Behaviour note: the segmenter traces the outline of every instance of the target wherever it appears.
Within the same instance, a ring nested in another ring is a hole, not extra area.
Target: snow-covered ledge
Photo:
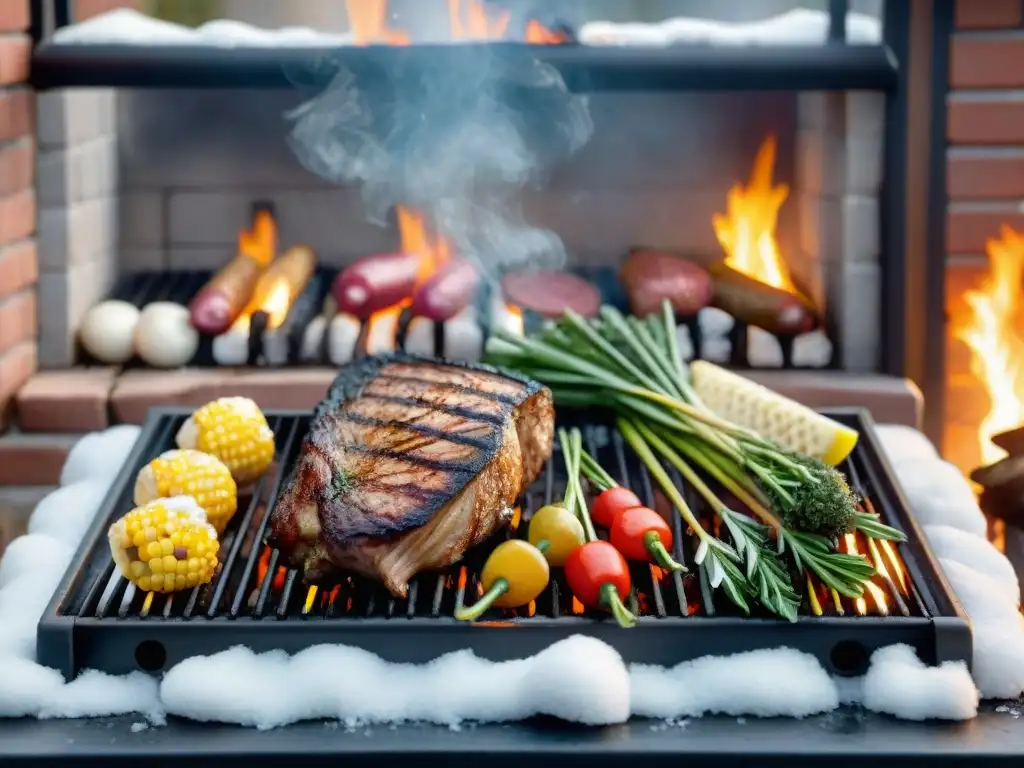
[[[139,433],[138,427],[119,427],[85,436],[70,452],[57,490],[41,501],[30,519],[29,533],[11,543],[0,567],[0,717],[92,717],[136,713],[157,725],[170,713],[192,719],[270,728],[310,719],[366,723],[430,722],[454,727],[462,721],[507,722],[542,714],[594,725],[618,723],[637,716],[670,720],[716,713],[738,716],[809,716],[852,703],[907,719],[970,719],[976,715],[979,697],[1012,698],[1024,691],[1024,631],[1016,577],[1006,558],[984,539],[984,521],[965,480],[940,458],[924,436],[904,426],[881,426],[882,443],[956,593],[974,622],[974,680],[961,662],[927,668],[907,645],[877,650],[864,678],[839,680],[830,677],[813,656],[782,648],[694,660],[670,669],[625,663],[611,647],[591,637],[573,636],[530,658],[495,664],[463,650],[424,666],[391,664],[363,650],[342,646],[318,646],[291,656],[278,652],[257,655],[242,647],[187,660],[170,669],[161,681],[138,672],[120,678],[89,670],[69,682],[35,662],[35,627]]]

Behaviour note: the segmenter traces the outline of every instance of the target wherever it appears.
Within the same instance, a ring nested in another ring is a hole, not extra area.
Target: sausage
[[[217,335],[226,331],[242,312],[253,295],[257,283],[264,269],[256,260],[245,254],[239,254],[208,281],[189,304],[191,325],[202,333]]]
[[[421,255],[414,253],[386,253],[361,258],[339,273],[332,287],[339,311],[351,314],[361,319],[366,319],[375,312],[394,305],[412,296],[420,277]]]
[[[695,315],[710,302],[713,294],[712,281],[706,269],[695,263],[665,252],[633,248],[620,270],[620,276],[626,288],[632,312],[641,318],[660,312],[663,301],[667,299],[678,314],[689,316]]]
[[[282,281],[286,284],[288,292],[287,306],[289,310],[312,276],[316,265],[316,258],[312,249],[302,244],[290,248],[269,265],[260,277],[255,288],[252,299],[245,311],[249,313],[266,308],[265,304],[269,296]],[[269,317],[270,327],[277,327],[284,321],[285,317]]]
[[[820,322],[817,312],[807,299],[763,283],[721,263],[711,267],[710,271],[715,291],[710,304],[729,313],[738,320],[780,336],[796,335],[814,330]]]
[[[443,265],[440,269],[418,288],[413,298],[411,312],[413,316],[422,316],[436,322],[443,322],[453,317],[463,310],[474,300],[479,283],[480,277],[475,264],[466,259],[456,258]]]
[[[599,290],[589,281],[570,273],[553,270],[538,270],[509,273],[501,278],[502,291],[507,302],[540,315],[548,319],[558,319],[568,307],[584,317],[594,317],[599,314],[602,298]]]

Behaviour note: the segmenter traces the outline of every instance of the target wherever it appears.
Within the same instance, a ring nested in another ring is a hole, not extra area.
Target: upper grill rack
[[[104,535],[110,522],[131,509],[133,477],[145,463],[173,446],[173,436],[187,414],[183,411],[152,412],[142,436],[54,604],[41,623],[38,653],[58,656],[48,662],[69,672],[85,666],[115,671],[142,668],[157,669],[180,658],[244,643],[260,650],[281,647],[292,650],[319,642],[353,642],[378,652],[383,641],[397,660],[431,658],[446,650],[483,645],[494,656],[518,655],[481,639],[487,634],[451,618],[457,606],[477,599],[480,567],[495,542],[489,542],[468,553],[462,562],[443,572],[421,574],[411,582],[407,599],[396,599],[375,583],[354,576],[332,589],[306,588],[297,572],[278,567],[279,552],[261,545],[280,485],[296,456],[311,417],[307,414],[267,414],[277,438],[277,462],[241,507],[222,538],[222,569],[212,584],[168,596],[140,593],[115,570]],[[942,655],[933,637],[937,620],[958,616],[958,609],[889,479],[863,416],[853,413],[830,414],[861,431],[864,437],[843,468],[854,487],[885,521],[908,532],[911,541],[897,549],[869,552],[863,542],[852,542],[861,551],[881,560],[890,578],[879,577],[861,601],[836,601],[824,590],[817,591],[824,616],[815,616],[806,604],[795,626],[761,614],[746,619],[708,585],[693,565],[693,537],[686,535],[679,514],[671,514],[676,558],[691,569],[685,576],[637,563],[632,570],[634,588],[626,604],[640,616],[640,628],[627,632],[578,605],[558,573],[544,594],[525,609],[491,611],[486,625],[537,629],[537,636],[516,635],[533,643],[580,631],[598,635],[642,661],[678,660],[731,647],[741,650],[774,642],[805,648],[827,659],[835,644],[866,632],[871,638],[858,640],[864,652],[888,642],[910,642],[930,656]],[[583,424],[586,446],[620,482],[635,489],[647,505],[665,508],[646,471],[615,431],[602,424]],[[536,509],[559,498],[566,482],[558,453],[522,501],[516,526],[507,535],[525,535],[525,523]],[[656,628],[693,628],[707,641],[666,651],[649,648],[651,641],[631,642]],[[955,638],[942,647],[955,658],[969,658],[969,630],[948,627]],[[677,475],[674,479],[697,514],[703,507]],[[431,638],[424,649],[415,637],[400,638],[413,627]],[[712,639],[708,626],[732,633],[725,639]],[[84,642],[83,636],[94,633],[108,642]],[[968,652],[960,653],[965,632]],[[837,630],[842,639],[827,644]]]
[[[283,326],[290,338],[286,359],[277,361],[276,365],[330,365],[328,330],[319,335],[312,356],[303,351],[304,338],[311,323],[319,314],[339,270],[329,267],[320,267],[291,308]],[[130,273],[120,279],[109,298],[124,301],[141,309],[150,303],[165,301],[187,306],[211,277],[210,271],[157,271]],[[576,271],[600,289],[603,303],[627,310],[628,300],[613,268],[583,268]],[[749,341],[750,326],[735,318],[728,333],[728,360],[714,359],[737,368],[758,367],[750,362]],[[795,336],[778,336],[782,369],[835,368],[839,357],[833,353],[827,364],[813,366],[794,356]],[[249,328],[249,365],[272,365],[263,358],[264,324],[253,322]],[[218,366],[213,351],[213,337],[201,333],[198,350],[188,365],[202,367]],[[705,342],[702,326],[696,316],[678,318],[679,326],[685,326],[697,357],[701,357]],[[489,329],[490,286],[483,284],[476,302],[478,320],[485,337]],[[433,350],[409,350],[417,353],[445,356],[445,323],[437,323],[435,329]],[[402,350],[411,315],[405,308],[400,319],[394,346]],[[527,331],[538,329],[543,320],[538,316],[526,311],[524,318]],[[367,327],[365,322],[356,345],[356,357],[364,347]],[[79,360],[99,364],[83,349],[79,349]],[[138,358],[129,361],[129,366],[145,366]]]

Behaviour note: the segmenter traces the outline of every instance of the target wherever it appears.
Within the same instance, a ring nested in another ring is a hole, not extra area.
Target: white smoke
[[[507,44],[477,44],[410,48],[349,50],[344,54],[351,65],[338,70],[328,86],[288,115],[293,124],[288,142],[305,168],[335,183],[360,186],[369,219],[384,225],[395,205],[407,205],[425,212],[437,230],[451,240],[460,254],[477,260],[491,275],[524,264],[558,266],[564,262],[564,245],[555,233],[527,224],[519,200],[523,187],[542,184],[548,170],[583,147],[594,129],[585,97],[570,93],[557,69],[534,58],[525,47]]]

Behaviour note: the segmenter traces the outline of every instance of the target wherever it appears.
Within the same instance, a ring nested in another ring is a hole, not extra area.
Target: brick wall
[[[1024,232],[1024,3],[1020,0],[957,0],[956,27],[950,50],[950,94],[947,102],[948,134],[947,175],[949,201],[947,213],[947,316],[951,328],[962,322],[967,310],[962,293],[977,285],[987,270],[985,240],[996,235],[1004,223]],[[970,353],[964,344],[947,336],[947,388],[944,445],[945,455],[962,467],[972,467],[980,460],[974,431],[989,408],[989,400],[970,372]]]
[[[4,426],[13,395],[36,369],[36,292],[37,268],[35,236],[36,205],[34,189],[33,95],[26,86],[30,48],[28,0],[4,0],[0,5],[0,432]]]

